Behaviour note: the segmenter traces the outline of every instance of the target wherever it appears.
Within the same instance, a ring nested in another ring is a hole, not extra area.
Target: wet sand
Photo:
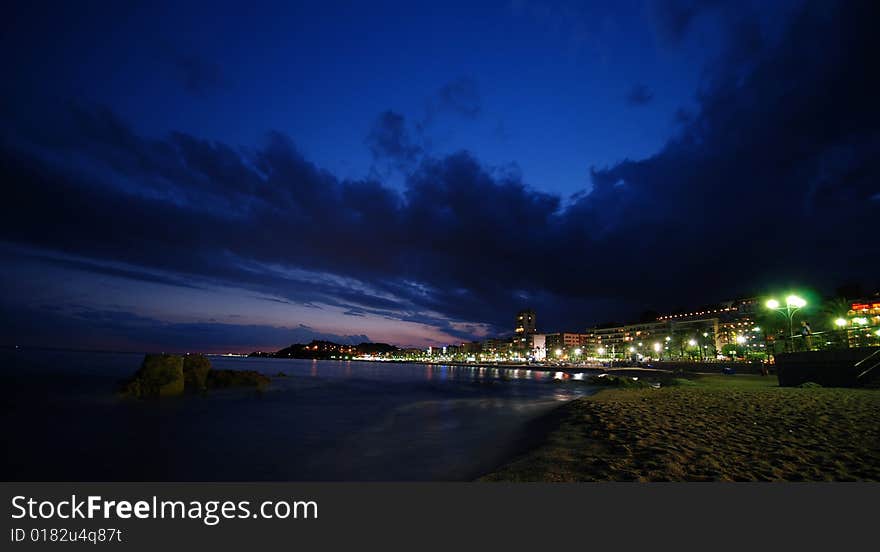
[[[880,424],[876,423],[880,407],[880,390],[828,388],[779,388],[775,377],[739,376],[705,376],[686,381],[685,385],[660,389],[608,390],[588,398],[576,399],[553,412],[554,421],[536,447],[481,479],[493,481],[880,481]]]

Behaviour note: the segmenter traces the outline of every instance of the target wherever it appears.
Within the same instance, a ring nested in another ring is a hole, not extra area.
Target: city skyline
[[[510,326],[510,313],[531,306],[556,328],[577,328],[746,295],[776,292],[805,282],[826,294],[848,282],[876,292],[880,270],[875,237],[880,213],[877,78],[871,70],[876,7],[868,3],[799,2],[730,4],[710,2],[539,3],[524,1],[441,6],[429,17],[402,4],[320,6],[265,3],[244,14],[232,5],[161,4],[17,6],[2,39],[5,78],[0,100],[0,171],[8,189],[0,210],[0,343],[126,350],[252,351],[318,339],[428,346],[492,337]]]

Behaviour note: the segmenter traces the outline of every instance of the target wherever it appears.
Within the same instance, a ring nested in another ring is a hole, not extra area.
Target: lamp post
[[[839,335],[842,341],[845,348],[849,348],[849,333],[847,329],[848,323],[846,319],[842,318],[838,318],[833,322],[839,331]]]
[[[766,303],[767,308],[773,310],[787,318],[789,327],[789,347],[792,352],[794,350],[793,343],[793,317],[796,312],[807,304],[805,300],[795,295],[790,295],[786,298],[785,307],[781,306],[777,300],[773,299],[769,299]]]

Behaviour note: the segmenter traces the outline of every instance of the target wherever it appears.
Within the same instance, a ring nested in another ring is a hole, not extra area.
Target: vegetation
[[[775,378],[747,375],[706,376],[664,385],[662,389],[611,389],[564,405],[555,426],[541,446],[482,478],[488,481],[725,481],[880,480],[880,429],[875,418],[880,409],[880,391],[875,390],[814,387],[778,388]]]
[[[249,387],[255,387],[259,389],[264,389],[270,383],[271,379],[267,376],[255,371],[249,370],[211,370],[208,374],[207,382],[209,388]]]
[[[398,352],[399,348],[390,344],[382,343],[363,342],[357,345],[345,345],[323,340],[314,340],[307,344],[293,344],[275,352],[253,352],[248,355],[253,357],[276,358],[325,359],[356,356],[361,355],[385,355]]]
[[[204,391],[207,387],[207,379],[208,375],[211,370],[211,365],[209,359],[203,355],[194,354],[183,356],[183,370],[185,389],[189,391]]]
[[[124,394],[140,398],[155,398],[183,394],[185,384],[183,364],[183,358],[179,356],[160,354],[147,354],[140,368],[131,379],[123,384],[121,391]]]

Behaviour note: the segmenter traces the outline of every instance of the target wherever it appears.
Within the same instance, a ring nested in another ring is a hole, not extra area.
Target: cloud
[[[397,167],[406,168],[414,164],[423,153],[423,149],[413,141],[407,128],[406,121],[403,115],[389,110],[380,114],[375,121],[366,139],[367,144],[375,160],[387,160],[391,162]]]
[[[444,84],[426,100],[423,117],[415,122],[415,130],[425,143],[429,142],[428,129],[437,122],[439,118],[450,115],[456,118],[472,121],[477,120],[483,113],[482,99],[477,82],[474,78],[462,76]]]
[[[668,44],[674,45],[680,43],[687,34],[697,18],[719,4],[718,0],[652,0],[648,5],[649,13],[654,23],[655,29],[659,37]]]
[[[646,105],[652,101],[654,96],[652,91],[644,84],[635,84],[630,90],[627,95],[626,98],[627,103],[632,106],[641,106]]]
[[[367,335],[342,335],[316,331],[306,326],[283,327],[266,325],[246,325],[211,322],[171,323],[121,310],[100,310],[84,307],[69,313],[57,312],[52,309],[15,309],[0,303],[0,311],[3,315],[0,327],[1,344],[23,343],[80,348],[111,348],[150,351],[183,352],[189,351],[212,352],[249,352],[255,350],[275,350],[293,343],[306,343],[316,339],[351,344],[371,341]]]
[[[180,133],[157,139],[140,136],[106,109],[74,107],[71,115],[20,128],[8,117],[0,149],[0,176],[10,184],[0,208],[0,238],[8,243],[72,256],[99,272],[108,266],[194,286],[225,285],[299,304],[330,305],[350,314],[420,324],[463,340],[479,332],[504,331],[517,307],[535,306],[543,329],[580,329],[600,320],[629,318],[648,308],[664,310],[689,302],[712,301],[790,283],[829,285],[854,280],[875,287],[880,267],[872,235],[853,228],[872,228],[877,219],[880,141],[871,53],[878,50],[874,4],[805,5],[776,40],[744,36],[706,70],[693,114],[679,121],[678,134],[653,156],[591,170],[592,190],[566,201],[525,184],[517,171],[495,172],[466,151],[438,157],[424,153],[409,137],[402,115],[382,113],[369,145],[377,154],[409,164],[401,193],[375,179],[343,180],[303,158],[289,137],[273,132],[258,147],[242,148]]]
[[[171,55],[171,63],[175,74],[188,92],[197,97],[204,97],[213,92],[222,88],[226,85],[226,80],[221,67],[218,63],[195,55],[175,53]]]
[[[460,77],[441,87],[429,108],[434,111],[447,111],[461,116],[468,119],[476,119],[482,112],[482,101],[476,80],[469,77]]]

